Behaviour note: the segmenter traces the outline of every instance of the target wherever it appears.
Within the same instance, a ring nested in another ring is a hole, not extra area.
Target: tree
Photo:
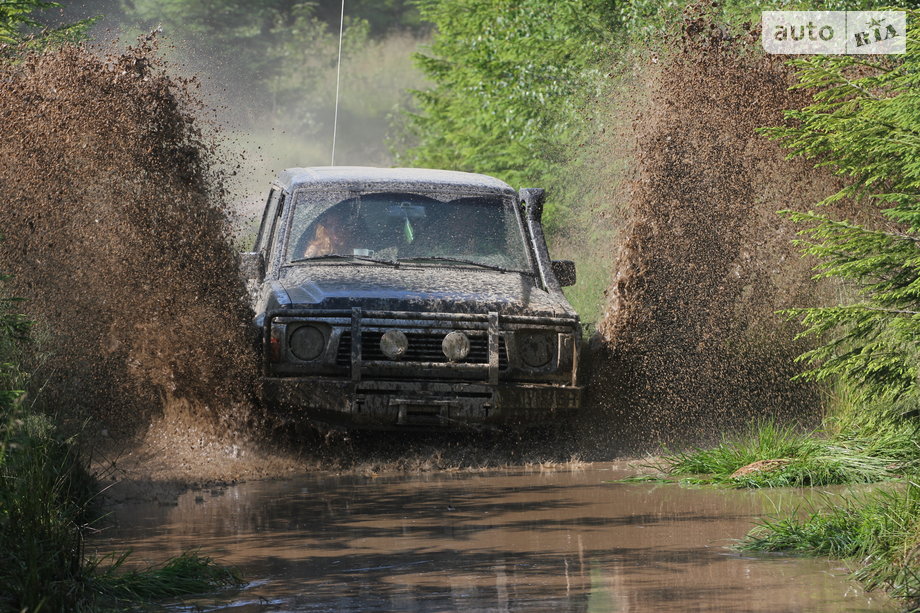
[[[409,116],[409,131],[419,143],[405,156],[409,164],[490,173],[518,186],[544,179],[555,167],[547,154],[547,147],[567,143],[579,116],[579,105],[600,71],[596,69],[611,37],[613,0],[576,0],[565,2],[546,0],[420,0],[419,8],[422,19],[434,23],[437,29],[429,52],[416,55],[417,64],[434,83],[431,89],[414,92],[419,111]]]
[[[48,27],[38,20],[37,13],[48,9],[61,7],[60,3],[42,0],[1,0],[0,5],[0,45],[17,45],[32,38],[33,47],[52,43],[73,42],[84,39],[87,31],[95,19],[85,19],[72,24],[55,27]]]
[[[336,13],[334,30],[317,16],[317,3],[307,0],[133,0],[124,6],[128,17],[138,21],[147,29],[161,27],[168,39],[181,42],[189,51],[193,66],[212,77],[242,98],[267,101],[274,114],[285,113],[284,126],[310,133],[324,76],[335,65],[338,55],[338,13]],[[369,34],[369,22],[346,13],[343,50],[346,56],[366,44]]]
[[[920,372],[920,28],[917,10],[908,14],[907,53],[901,56],[828,56],[796,61],[801,87],[816,89],[813,105],[786,114],[794,124],[765,131],[791,149],[791,155],[813,159],[849,180],[847,187],[819,204],[851,199],[874,204],[877,214],[871,223],[859,223],[814,212],[783,212],[806,228],[801,232],[804,252],[820,258],[816,276],[842,279],[855,289],[855,300],[835,307],[798,309],[790,313],[801,318],[805,336],[819,335],[825,343],[800,357],[815,365],[807,375],[819,381],[838,375],[855,384],[866,399],[893,399],[918,391],[917,377]]]
[[[426,29],[426,25],[420,20],[415,0],[345,0],[345,14],[346,18],[366,20],[369,24],[371,37],[382,36],[395,31],[409,31],[417,33]],[[337,27],[341,14],[341,0],[317,0],[316,5],[316,16],[324,22]]]

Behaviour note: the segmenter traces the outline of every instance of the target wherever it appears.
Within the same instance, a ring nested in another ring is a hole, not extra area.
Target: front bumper
[[[298,377],[268,377],[263,382],[268,406],[275,414],[293,421],[307,420],[358,429],[432,428],[479,429],[503,426],[534,426],[558,423],[581,406],[582,388],[575,386],[515,383],[492,385],[486,384],[425,381],[387,381],[383,380],[355,381],[326,378]]]

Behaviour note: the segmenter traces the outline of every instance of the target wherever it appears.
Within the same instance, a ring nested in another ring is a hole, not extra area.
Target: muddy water
[[[440,473],[392,477],[310,475],[292,480],[248,483],[230,487],[186,492],[175,503],[124,503],[114,511],[114,523],[89,549],[134,548],[136,560],[156,561],[194,546],[241,569],[250,583],[243,589],[177,605],[235,611],[760,611],[894,611],[880,596],[866,594],[848,579],[840,564],[817,560],[743,556],[729,550],[730,538],[743,536],[758,514],[802,503],[800,493],[724,491],[644,484],[608,483],[628,473],[616,465],[596,464],[573,469],[474,473]]]

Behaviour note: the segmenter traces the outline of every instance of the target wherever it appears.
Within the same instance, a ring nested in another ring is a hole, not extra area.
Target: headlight
[[[521,358],[525,365],[534,368],[542,367],[546,365],[551,361],[556,348],[556,335],[552,333],[542,332],[524,332],[518,334],[517,343]]]
[[[442,350],[445,356],[452,362],[457,362],[461,361],[467,357],[470,351],[470,341],[466,334],[460,331],[452,331],[445,336],[442,342]]]
[[[402,357],[406,352],[408,348],[408,338],[401,330],[389,330],[381,336],[380,343],[380,349],[385,356],[392,360],[396,360]]]
[[[314,360],[322,355],[326,342],[326,337],[322,330],[312,325],[303,325],[294,329],[290,334],[288,338],[288,346],[292,354],[300,360],[307,361]]]

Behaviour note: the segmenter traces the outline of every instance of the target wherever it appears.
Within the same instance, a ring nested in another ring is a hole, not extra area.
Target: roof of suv
[[[347,166],[331,166],[327,167],[289,168],[280,172],[276,182],[290,191],[300,187],[318,186],[338,186],[344,188],[362,189],[369,187],[387,187],[400,188],[408,186],[421,186],[435,188],[463,188],[489,192],[514,193],[513,188],[504,182],[486,175],[455,171],[412,168],[386,168]]]

